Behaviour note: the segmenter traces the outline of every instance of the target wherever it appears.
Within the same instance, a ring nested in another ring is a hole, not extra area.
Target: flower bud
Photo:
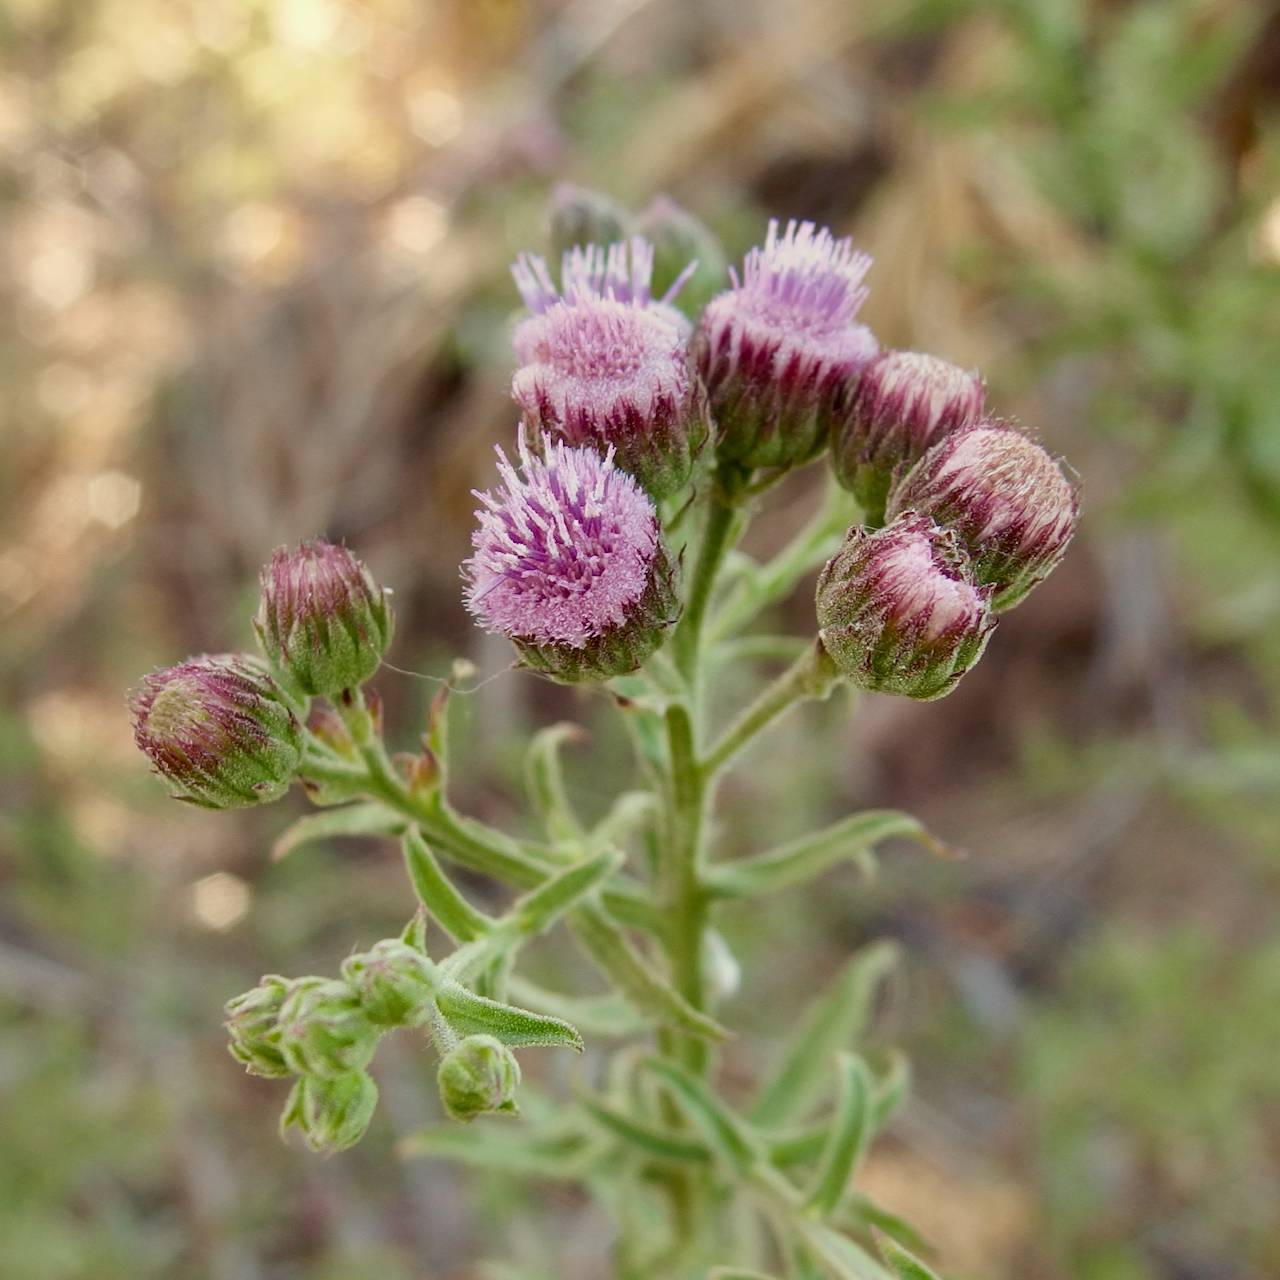
[[[1017,429],[991,421],[951,434],[934,445],[894,487],[888,503],[888,516],[915,509],[954,531],[971,556],[977,581],[993,588],[992,606],[997,612],[1011,608],[1056,567],[1076,530],[1079,516],[1078,494],[1055,460],[1039,445]]]
[[[871,331],[854,321],[868,290],[861,283],[870,265],[869,257],[811,223],[788,223],[785,233],[771,220],[765,245],[747,253],[741,278],[731,270],[732,288],[711,301],[703,315],[695,346],[718,432],[717,455],[749,467],[789,467],[810,460],[827,445],[836,407],[849,383],[879,350]]]
[[[975,582],[966,556],[955,537],[924,517],[909,512],[879,531],[851,528],[842,548],[824,568],[817,585],[816,608],[821,643],[840,670],[861,688],[927,700],[944,696],[980,657],[994,624],[985,591]]]
[[[278,1016],[291,984],[287,979],[274,975],[263,976],[259,985],[227,1002],[224,1008],[228,1018],[224,1024],[230,1037],[229,1052],[253,1075],[271,1078],[287,1077],[291,1072],[279,1048]]]
[[[419,1026],[430,1018],[436,986],[430,961],[419,951],[397,938],[378,942],[369,952],[351,956],[342,964],[342,975],[350,990],[355,993],[365,1017],[381,1027]]]
[[[356,993],[344,981],[311,978],[297,981],[284,1000],[278,1019],[280,1052],[290,1071],[299,1075],[333,1078],[362,1070],[372,1060],[380,1033],[367,1016]]]
[[[666,297],[655,302],[650,289],[654,249],[638,236],[627,243],[573,251],[564,258],[561,295],[554,290],[542,259],[522,256],[513,273],[532,314],[519,325],[513,339],[520,366],[513,377],[512,392],[538,445],[542,431],[573,445],[587,445],[602,453],[613,447],[618,465],[658,499],[684,488],[708,431],[705,394],[690,367],[686,347],[689,325]]]
[[[345,1150],[356,1144],[366,1132],[375,1110],[378,1098],[378,1087],[367,1073],[360,1071],[330,1078],[304,1077],[296,1082],[281,1117],[280,1130],[283,1137],[292,1126],[300,1130],[309,1149],[318,1154],[331,1154]]]
[[[499,448],[502,488],[493,493],[476,493],[483,505],[477,513],[479,526],[473,537],[474,554],[463,564],[467,605],[482,627],[512,639],[525,665],[568,683],[610,678],[638,668],[662,642],[678,615],[674,566],[666,550],[653,503],[630,475],[613,466],[612,449],[604,456],[544,439],[542,458],[531,455],[521,429],[518,445],[523,473],[518,473]]]
[[[855,387],[839,411],[832,438],[833,464],[837,480],[857,497],[868,517],[878,522],[883,518],[886,497],[895,473],[901,474],[939,439],[979,420],[986,396],[980,377],[929,354],[888,350],[875,358],[862,372]]]
[[[660,294],[687,275],[679,294],[679,306],[687,314],[697,315],[717,292],[723,290],[727,275],[726,259],[719,240],[698,218],[667,196],[659,194],[639,216],[635,230],[654,246],[653,289]]]
[[[553,191],[550,208],[550,236],[553,255],[558,259],[576,247],[616,243],[625,238],[630,217],[624,206],[605,194],[568,183],[559,183]]]
[[[279,547],[261,573],[261,599],[254,625],[267,658],[305,695],[333,697],[368,680],[378,668],[392,637],[393,617],[385,591],[377,585],[365,565],[346,548],[317,540],[303,543],[294,551]]]
[[[468,1122],[480,1115],[494,1112],[515,1113],[519,1110],[514,1101],[514,1093],[520,1082],[520,1069],[514,1054],[496,1038],[486,1035],[473,1035],[464,1039],[442,1058],[438,1073],[438,1083],[442,1103],[447,1114],[457,1121]]]
[[[204,655],[146,676],[130,697],[136,742],[177,799],[210,809],[233,809],[279,800],[292,781],[301,756],[301,729],[282,692],[259,661],[246,655]]]

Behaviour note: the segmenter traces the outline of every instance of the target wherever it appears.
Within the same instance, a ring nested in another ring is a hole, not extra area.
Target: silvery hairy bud
[[[992,607],[999,612],[1013,607],[1058,564],[1075,532],[1079,518],[1078,493],[1059,465],[1040,445],[1015,428],[994,422],[985,422],[941,439],[894,487],[888,504],[888,517],[913,509],[954,531],[971,556],[977,581],[993,588]]]
[[[229,1051],[251,1074],[263,1077],[278,1078],[290,1075],[290,1069],[279,1048],[279,1013],[292,984],[289,980],[275,975],[267,975],[262,978],[258,986],[228,1001],[225,1006],[227,1017],[225,1024],[230,1039]]]
[[[262,571],[260,607],[253,624],[268,660],[305,695],[333,697],[368,680],[377,670],[392,637],[393,617],[385,590],[376,583],[365,565],[346,548],[319,540],[303,543],[295,550],[279,547]]]
[[[988,591],[978,586],[959,541],[926,518],[910,512],[879,531],[852,528],[841,549],[823,570],[817,586],[816,609],[821,643],[841,671],[860,688],[928,700],[944,696],[980,657],[994,624],[988,604]]]
[[[921,457],[932,444],[955,431],[974,423],[981,415],[986,394],[979,376],[929,354],[903,351],[886,351],[877,356],[861,373],[845,404],[838,412],[832,436],[832,458],[835,474],[842,486],[854,493],[870,521],[881,522],[891,481]]]
[[[432,964],[420,951],[398,939],[388,939],[378,943],[368,952],[350,956],[342,965],[342,977],[358,999],[365,1016],[373,1023],[385,1027],[421,1025],[431,1017],[432,1000],[436,987]]]
[[[520,1080],[520,1069],[514,1054],[496,1038],[486,1035],[473,1035],[464,1039],[444,1056],[439,1067],[438,1082],[442,1103],[447,1114],[455,1120],[467,1122],[482,1114],[518,1112],[513,1096]]]
[[[281,690],[258,660],[244,655],[204,655],[147,675],[130,697],[136,744],[148,757],[176,799],[210,809],[232,809],[271,802],[283,796],[294,776],[301,756],[301,729]]]
[[[280,1128],[282,1136],[293,1126],[300,1130],[309,1149],[317,1154],[333,1154],[350,1148],[364,1136],[375,1110],[378,1098],[378,1089],[372,1078],[362,1070],[331,1078],[305,1077],[296,1082],[281,1117]]]
[[[298,1075],[334,1078],[362,1070],[372,1060],[380,1033],[367,1016],[356,993],[344,981],[317,978],[296,981],[283,1003],[278,1018],[280,1052],[290,1071]]]

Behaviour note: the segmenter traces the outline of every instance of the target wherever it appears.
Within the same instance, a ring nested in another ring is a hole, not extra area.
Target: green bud
[[[519,1112],[512,1096],[520,1081],[520,1069],[514,1054],[496,1038],[486,1035],[475,1035],[466,1038],[444,1056],[439,1067],[438,1082],[442,1104],[449,1117],[467,1123],[479,1115],[497,1112],[512,1114]]]
[[[291,1072],[279,1048],[279,1014],[291,986],[290,980],[274,975],[267,975],[262,978],[258,986],[228,1001],[224,1007],[227,1015],[225,1026],[230,1037],[229,1052],[253,1075],[270,1078],[287,1077]]]
[[[563,255],[576,247],[612,244],[626,239],[630,215],[622,205],[605,194],[566,183],[559,183],[553,193],[550,206],[550,236],[553,260],[557,265]]]
[[[350,956],[342,966],[343,978],[357,997],[365,1016],[380,1027],[421,1026],[432,1016],[436,984],[431,963],[421,952],[399,939],[388,939],[378,943],[368,952]]]
[[[696,266],[673,300],[674,304],[691,317],[698,315],[712,297],[728,286],[727,260],[718,238],[705,224],[669,197],[659,194],[639,216],[635,231],[653,244],[655,255],[651,289],[654,297],[662,298],[691,263],[696,261]]]
[[[297,1075],[337,1078],[363,1069],[372,1059],[380,1034],[367,1017],[355,992],[345,981],[311,978],[298,981],[285,999],[278,1017],[280,1052],[289,1069]]]
[[[309,1149],[319,1154],[331,1154],[350,1148],[362,1138],[373,1116],[378,1098],[378,1089],[372,1078],[362,1070],[331,1078],[304,1077],[296,1082],[281,1117],[280,1130],[283,1137],[293,1126],[300,1130]]]
[[[376,672],[393,634],[393,616],[384,589],[377,585],[365,565],[347,549],[319,540],[303,543],[294,551],[279,547],[261,573],[261,599],[254,625],[267,658],[304,694],[332,697],[363,684]]]

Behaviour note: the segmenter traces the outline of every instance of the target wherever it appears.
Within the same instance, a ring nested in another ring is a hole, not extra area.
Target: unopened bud
[[[283,694],[259,661],[245,655],[205,655],[146,676],[129,700],[134,717],[135,740],[177,799],[210,809],[230,809],[266,803],[282,797],[293,778],[301,756],[301,729]]]
[[[304,1077],[296,1082],[281,1117],[280,1128],[283,1137],[293,1126],[300,1130],[309,1149],[319,1154],[331,1154],[348,1149],[361,1139],[369,1126],[378,1100],[378,1087],[367,1073],[359,1071],[331,1078]]]
[[[224,1024],[230,1037],[229,1049],[232,1056],[242,1063],[250,1074],[271,1078],[285,1077],[291,1074],[279,1047],[278,1016],[291,985],[288,979],[268,974],[262,978],[258,986],[228,1001],[225,1006],[227,1018]]]
[[[375,582],[365,565],[347,549],[319,540],[303,543],[295,550],[279,548],[261,573],[261,601],[254,625],[267,658],[304,694],[332,697],[362,684],[376,672],[393,634],[393,617],[385,591]]]
[[[901,474],[941,438],[978,420],[984,405],[984,388],[979,376],[924,352],[887,351],[880,354],[860,373],[856,386],[838,413],[832,439],[834,471],[840,483],[855,494],[868,517],[878,523],[882,520],[888,491],[895,474]]]
[[[357,995],[345,981],[316,978],[298,981],[282,1004],[278,1019],[280,1052],[289,1069],[297,1075],[333,1078],[361,1070],[372,1060],[380,1033],[367,1016]]]
[[[558,262],[563,255],[576,247],[611,244],[623,240],[628,233],[629,214],[622,205],[607,195],[568,183],[559,183],[553,191],[550,208],[550,237],[554,262]]]
[[[518,1109],[514,1101],[514,1094],[520,1080],[520,1069],[514,1054],[495,1037],[475,1034],[464,1039],[444,1056],[439,1066],[438,1081],[442,1103],[447,1114],[455,1120],[467,1122],[480,1115],[494,1112],[515,1113]]]
[[[861,688],[927,700],[944,696],[980,657],[994,624],[985,591],[975,583],[967,557],[953,535],[938,528],[928,518],[909,513],[875,533],[856,526],[818,579],[816,609],[821,643],[840,670]]]
[[[992,607],[999,612],[1013,607],[1057,566],[1075,532],[1079,516],[1078,494],[1057,463],[1041,446],[1017,429],[988,421],[942,439],[893,487],[888,506],[888,517],[915,510],[954,531],[971,556],[977,581],[993,588]]]
[[[696,316],[716,293],[724,289],[727,282],[727,264],[723,249],[717,237],[700,220],[669,197],[659,194],[639,216],[636,231],[651,242],[654,248],[653,288],[655,295],[661,296],[689,271],[690,264],[696,264],[679,289],[676,305],[688,315]]]
[[[432,1014],[432,1000],[436,986],[430,961],[419,951],[398,938],[380,941],[368,952],[349,957],[342,965],[343,978],[357,997],[364,1014],[371,1022],[384,1027],[413,1026],[426,1022]]]

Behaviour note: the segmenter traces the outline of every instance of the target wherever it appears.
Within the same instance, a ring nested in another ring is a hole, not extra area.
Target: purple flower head
[[[1077,527],[1079,516],[1078,492],[1057,463],[1040,445],[1012,426],[987,421],[944,437],[896,484],[889,497],[888,516],[915,509],[954,530],[973,559],[977,580],[993,588],[993,608],[999,611],[1013,607],[1059,563]]]
[[[979,420],[986,396],[979,376],[929,354],[887,350],[872,360],[862,372],[853,391],[839,411],[832,439],[833,461],[837,479],[857,496],[869,518],[880,520],[893,475],[918,460],[931,445],[944,436]]]
[[[516,279],[533,314],[517,327],[514,342],[520,365],[513,378],[512,393],[536,439],[544,433],[574,445],[587,445],[602,453],[612,447],[620,467],[637,478],[655,498],[679,491],[688,480],[694,456],[706,436],[705,400],[699,382],[689,367],[686,350],[687,322],[665,302],[652,302],[649,287],[653,248],[637,237],[627,245],[575,249],[565,255],[563,298],[554,291],[542,259],[523,257],[516,267]]]
[[[838,667],[862,688],[925,699],[946,695],[981,655],[995,622],[988,604],[989,590],[977,585],[969,560],[954,535],[940,529],[928,518],[909,512],[884,529],[872,532],[858,526],[850,531],[842,548],[825,567],[817,587],[816,606],[821,642]]]
[[[321,540],[301,543],[295,550],[279,547],[260,574],[260,604],[254,625],[265,653],[284,678],[304,694],[332,697],[369,679],[377,669],[390,642],[394,621],[386,593],[374,580],[364,563],[347,549]]]
[[[478,528],[473,536],[474,553],[463,565],[467,605],[482,627],[512,639],[527,664],[567,680],[604,679],[638,667],[658,645],[677,612],[670,565],[653,503],[632,477],[614,466],[612,448],[604,456],[543,437],[540,457],[529,450],[522,425],[518,441],[520,472],[498,448],[501,487],[495,492],[479,492]]]
[[[872,260],[850,243],[809,222],[789,222],[784,233],[772,219],[765,244],[747,253],[741,276],[731,270],[732,288],[711,301],[702,317],[698,347],[699,361],[711,400],[712,414],[720,429],[718,452],[747,466],[787,467],[813,458],[826,443],[835,406],[848,383],[878,351],[876,339],[855,317],[868,292],[863,280]]]
[[[129,697],[137,746],[147,755],[175,798],[207,808],[228,809],[270,802],[282,797],[294,775],[301,755],[301,730],[281,691],[258,660],[242,655],[204,655],[147,675]]]

